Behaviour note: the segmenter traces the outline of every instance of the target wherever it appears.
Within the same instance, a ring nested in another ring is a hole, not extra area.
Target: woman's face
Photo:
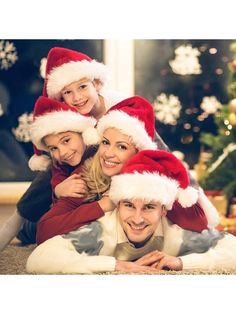
[[[43,140],[49,151],[52,158],[60,164],[67,164],[73,166],[77,166],[80,162],[85,151],[86,146],[83,141],[81,134],[75,132],[67,131],[69,132],[64,132],[56,134],[52,134],[45,136]]]
[[[132,143],[130,139],[127,135],[122,134],[118,129],[113,128],[109,128],[104,132],[102,140],[99,146],[99,150],[98,150],[100,161],[101,166],[104,174],[110,177],[119,174],[125,162],[126,162],[133,156],[137,153],[137,149]]]

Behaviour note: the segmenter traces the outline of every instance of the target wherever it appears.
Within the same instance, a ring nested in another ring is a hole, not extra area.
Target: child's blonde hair
[[[89,190],[89,193],[85,200],[90,202],[94,201],[98,198],[101,199],[103,193],[105,193],[109,189],[111,181],[111,178],[105,175],[104,174],[102,170],[99,157],[99,153],[97,151],[96,154],[92,157],[86,160],[83,166],[83,178],[86,182]]]

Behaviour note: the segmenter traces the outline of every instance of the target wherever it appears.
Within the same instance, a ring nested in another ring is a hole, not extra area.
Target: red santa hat
[[[87,129],[85,136],[88,143],[93,144],[98,144],[101,140],[104,133],[106,129],[111,128],[115,128],[119,130],[124,134],[130,136],[134,144],[138,150],[149,149],[156,149],[156,143],[154,142],[155,124],[154,111],[152,105],[145,99],[139,96],[133,96],[122,101],[110,108],[110,109],[98,122],[96,128],[92,129]]]
[[[46,74],[43,91],[43,95],[52,98],[59,100],[61,96],[60,93],[65,86],[70,84],[83,78],[94,79],[99,79],[103,85],[106,80],[108,75],[106,66],[102,63],[95,61],[97,60],[92,59],[85,54],[72,50],[65,48],[58,47],[54,47],[49,51],[47,59],[46,70]]]
[[[109,195],[112,201],[116,204],[121,200],[128,199],[138,199],[155,200],[166,206],[168,210],[172,209],[172,205],[176,200],[184,207],[189,207],[196,203],[198,198],[198,191],[189,185],[189,178],[186,169],[180,160],[178,159],[171,153],[164,151],[143,150],[131,158],[123,167],[120,174],[112,177]]]
[[[51,161],[47,156],[42,154],[42,151],[49,151],[44,143],[43,139],[46,135],[53,134],[70,131],[78,132],[83,134],[88,127],[92,127],[96,124],[96,120],[92,117],[84,116],[77,112],[77,109],[59,101],[42,96],[40,96],[36,102],[33,114],[33,121],[31,127],[30,126],[31,139],[34,145],[34,155],[30,158],[29,163],[30,169],[34,171],[39,170],[46,170]],[[85,144],[87,144],[85,140]]]

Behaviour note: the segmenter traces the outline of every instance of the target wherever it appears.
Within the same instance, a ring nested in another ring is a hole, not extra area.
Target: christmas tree
[[[223,191],[227,198],[229,206],[230,205],[232,198],[236,196],[236,42],[230,44],[230,50],[232,54],[232,60],[228,63],[229,75],[227,90],[228,90],[229,101],[220,108],[215,115],[214,119],[217,129],[216,134],[208,133],[203,133],[200,138],[201,143],[205,145],[203,146],[211,151],[211,158],[206,163],[206,170],[205,174],[200,181],[201,186],[206,190],[219,190]]]

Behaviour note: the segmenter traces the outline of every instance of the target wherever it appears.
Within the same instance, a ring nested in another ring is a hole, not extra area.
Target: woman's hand
[[[83,198],[87,195],[88,191],[88,188],[86,182],[82,179],[80,174],[73,174],[60,183],[55,187],[55,194],[57,198],[66,197],[72,197]]]

